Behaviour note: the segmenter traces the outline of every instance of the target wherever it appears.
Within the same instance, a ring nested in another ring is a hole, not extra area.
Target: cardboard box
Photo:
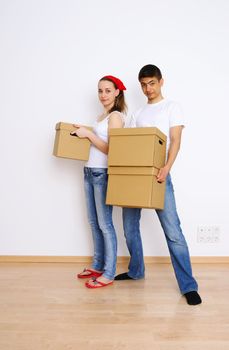
[[[56,124],[56,133],[55,137],[53,155],[60,157],[79,160],[88,160],[90,147],[90,141],[86,138],[78,138],[80,137],[70,135],[71,132],[77,129],[72,125],[74,124],[60,122]],[[91,130],[93,128],[86,127]]]
[[[153,166],[159,169],[164,166],[165,162],[166,152],[166,136],[158,128],[154,127],[143,127],[141,128],[116,128],[109,130],[109,145],[108,166]]]
[[[111,129],[109,133],[108,175],[109,173],[106,204],[127,207],[151,208],[158,209],[164,209],[165,182],[159,184],[156,177],[160,168],[164,166],[166,155],[166,136],[157,128],[148,127],[146,128],[129,128]]]
[[[156,176],[158,173],[158,169],[154,167],[108,167],[108,173],[109,175],[107,192],[106,203],[107,204],[125,207],[131,207],[163,209],[164,205],[165,183],[158,183]]]

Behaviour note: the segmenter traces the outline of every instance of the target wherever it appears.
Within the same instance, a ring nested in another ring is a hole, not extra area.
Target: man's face
[[[158,80],[157,78],[153,77],[146,77],[140,79],[140,82],[142,89],[143,92],[148,99],[149,102],[156,102],[160,100],[162,98],[161,93],[161,88],[163,84],[163,79]]]

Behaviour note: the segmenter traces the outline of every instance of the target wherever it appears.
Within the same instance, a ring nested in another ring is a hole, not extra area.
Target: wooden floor
[[[75,273],[81,271],[84,265],[68,263],[63,264],[57,263],[50,264],[44,263],[0,263],[0,350],[82,350],[86,349],[105,350],[182,350],[229,350],[229,265],[223,264],[213,265],[197,264],[193,265],[194,273],[199,283],[199,290],[203,300],[203,304],[196,306],[189,306],[179,293],[172,269],[169,264],[146,264],[146,280],[132,281],[118,281],[112,286],[95,290],[90,290],[84,287],[84,281],[74,279]],[[118,272],[124,272],[125,268],[123,264],[118,266]]]

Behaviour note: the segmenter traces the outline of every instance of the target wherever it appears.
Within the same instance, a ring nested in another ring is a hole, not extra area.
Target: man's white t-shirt
[[[167,99],[163,99],[156,103],[151,104],[147,104],[143,107],[139,109],[135,112],[131,121],[131,127],[156,127],[162,131],[167,137],[167,152],[170,144],[170,128],[176,126],[184,126],[185,124],[183,113],[178,103]]]

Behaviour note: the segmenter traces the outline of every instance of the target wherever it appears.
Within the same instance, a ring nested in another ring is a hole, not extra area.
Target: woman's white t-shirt
[[[95,168],[106,168],[108,167],[107,160],[107,155],[102,152],[96,147],[92,144],[91,143],[90,149],[89,158],[85,165],[86,167]],[[109,119],[112,113],[118,113],[123,121],[124,123],[124,117],[122,113],[117,111],[113,111],[115,112],[110,113],[107,117],[100,121],[95,122],[93,126],[93,130],[95,134],[105,142],[108,142],[108,127]]]

